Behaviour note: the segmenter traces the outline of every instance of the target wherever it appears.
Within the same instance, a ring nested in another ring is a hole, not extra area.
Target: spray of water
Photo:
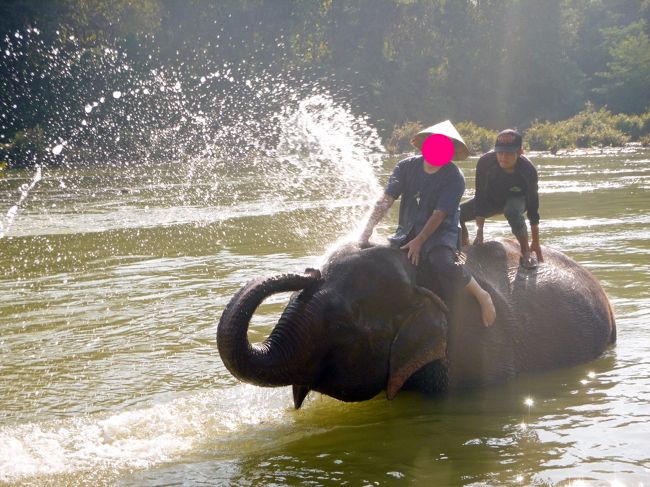
[[[0,239],[3,238],[10,228],[21,206],[31,191],[42,178],[41,166],[37,166],[33,177],[30,183],[21,185],[19,189],[20,196],[17,202],[10,208],[5,216],[3,221],[0,221]]]
[[[130,56],[116,48],[91,49],[80,47],[73,36],[47,44],[35,28],[4,38],[2,68],[13,75],[4,79],[0,106],[6,114],[0,135],[5,140],[12,128],[29,125],[28,117],[44,121],[30,133],[42,147],[16,153],[20,160],[8,160],[13,165],[43,164],[45,179],[49,168],[89,166],[116,169],[103,177],[105,188],[128,187],[131,181],[165,193],[163,206],[212,207],[218,213],[239,204],[243,199],[282,202],[285,198],[311,200],[325,194],[328,200],[345,199],[366,202],[379,190],[374,172],[383,152],[376,131],[343,100],[333,94],[307,72],[280,70],[274,61],[257,62],[254,55],[238,63],[208,58],[185,59],[170,65],[159,65],[149,56]],[[59,184],[65,199],[74,200],[80,183],[73,176]],[[234,194],[230,179],[248,177],[254,180],[246,194]],[[278,38],[278,59],[282,59],[282,38]],[[223,46],[213,45],[216,54]],[[120,226],[119,221],[107,226]]]
[[[244,63],[202,58],[163,66],[143,55],[134,59],[118,48],[88,49],[80,47],[73,36],[47,44],[35,29],[5,37],[1,56],[7,76],[1,83],[0,105],[3,115],[0,136],[6,141],[16,127],[29,127],[29,118],[43,121],[30,134],[38,144],[13,153],[12,166],[40,165],[30,183],[21,188],[19,200],[0,201],[9,208],[2,223],[1,236],[45,236],[44,241],[57,234],[85,234],[127,229],[140,246],[148,244],[142,228],[154,227],[164,233],[168,227],[191,224],[202,225],[200,234],[210,242],[224,220],[239,228],[241,219],[270,214],[287,214],[287,231],[292,231],[291,212],[324,208],[327,213],[339,212],[330,234],[335,236],[364,211],[379,188],[375,174],[383,152],[376,132],[362,115],[318,80],[297,69],[288,72],[278,69],[273,60],[257,61],[253,55]],[[282,437],[287,423],[285,392],[253,393],[244,387],[175,399],[163,404],[66,419],[29,420],[0,428],[0,482],[12,482],[82,472],[105,472],[108,477],[126,469],[142,468],[178,458],[206,439],[224,438],[223,450],[244,448],[240,442],[260,443],[258,433],[246,436],[248,423],[257,433],[260,423],[271,429],[271,438]],[[51,255],[39,247],[25,251],[8,272],[24,277],[27,273],[19,266],[60,269],[60,262],[74,261],[79,255]],[[104,248],[103,258],[128,254],[119,244],[100,238],[91,241]],[[151,245],[163,245],[175,239],[155,237]],[[40,211],[37,202],[45,207],[56,201],[56,211]],[[183,245],[192,238],[191,232],[182,232]],[[20,212],[28,200],[33,206]],[[83,269],[83,263],[75,263],[75,269]],[[53,390],[43,395],[63,393]]]
[[[290,430],[293,419],[287,413],[288,391],[267,390],[262,395],[251,386],[239,386],[225,391],[212,391],[178,399],[146,408],[107,415],[101,418],[93,417],[67,419],[38,424],[26,424],[0,429],[0,482],[11,482],[32,477],[59,480],[70,474],[88,473],[81,478],[93,478],[98,485],[110,483],[111,477],[123,474],[126,470],[147,468],[176,459],[210,440],[210,449],[220,451],[226,458],[233,449],[254,451],[264,448],[257,432],[261,426],[270,430],[269,443],[275,442]]]

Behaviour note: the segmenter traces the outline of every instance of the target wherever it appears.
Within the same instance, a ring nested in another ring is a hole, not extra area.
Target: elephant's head
[[[308,269],[304,275],[292,274],[253,280],[243,287],[232,299],[224,311],[218,326],[217,341],[221,357],[228,370],[240,380],[263,386],[293,385],[295,407],[299,408],[309,391],[314,390],[345,401],[357,401],[369,399],[385,388],[389,400],[393,398],[411,375],[427,363],[444,358],[446,350],[446,307],[439,298],[427,290],[414,285],[414,271],[402,251],[380,247],[362,250],[348,246],[336,252],[328,261],[321,272]],[[251,345],[247,338],[248,324],[256,308],[272,293],[295,291],[271,334],[263,343]]]

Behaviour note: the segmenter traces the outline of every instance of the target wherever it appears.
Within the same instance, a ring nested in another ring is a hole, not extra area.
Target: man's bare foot
[[[485,327],[491,326],[494,322],[496,318],[496,310],[492,299],[488,292],[484,291],[478,299],[479,304],[481,308],[482,320]]]

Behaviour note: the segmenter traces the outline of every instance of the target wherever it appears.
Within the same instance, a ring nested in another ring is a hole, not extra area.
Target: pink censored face
[[[442,166],[450,162],[454,154],[454,145],[451,139],[445,135],[437,134],[433,134],[426,138],[422,145],[422,153],[426,162],[435,166]]]

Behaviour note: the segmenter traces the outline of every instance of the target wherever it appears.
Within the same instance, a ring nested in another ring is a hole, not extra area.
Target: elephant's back
[[[597,279],[586,269],[561,252],[547,247],[543,247],[544,261],[536,269],[526,270],[519,265],[519,246],[514,240],[505,239],[466,249],[466,266],[477,279],[486,285],[491,286],[507,300],[512,310],[511,335],[518,345],[518,370],[543,370],[582,362],[597,357],[615,338],[615,323],[609,300]]]

